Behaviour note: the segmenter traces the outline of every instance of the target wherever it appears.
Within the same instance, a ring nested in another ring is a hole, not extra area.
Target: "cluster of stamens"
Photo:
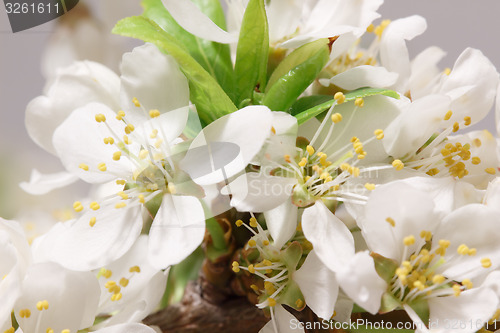
[[[236,225],[239,227],[243,226],[250,230],[254,236],[248,241],[245,247],[247,249],[256,249],[259,254],[258,262],[254,264],[249,262],[243,263],[236,261],[232,262],[232,269],[234,273],[239,273],[243,270],[254,276],[259,277],[258,282],[249,286],[259,298],[260,302],[256,306],[259,308],[274,307],[279,301],[280,293],[286,286],[289,279],[289,270],[285,264],[280,259],[280,249],[275,248],[268,237],[268,232],[264,231],[253,215],[248,225],[241,220],[236,221]],[[297,300],[301,308],[303,301]]]
[[[440,267],[446,262],[444,257],[451,243],[449,240],[441,239],[437,242],[437,246],[432,244],[433,236],[430,231],[422,230],[417,245],[418,250],[409,256],[409,260],[404,260],[396,270],[390,288],[392,294],[403,302],[409,302],[419,297],[460,295],[463,290],[474,288],[470,279],[465,279],[459,282],[450,279],[438,273]],[[403,238],[404,248],[403,258],[408,258],[409,248],[417,242],[415,235],[410,235]],[[477,256],[477,249],[473,248],[469,248],[466,244],[461,244],[456,250],[459,255],[464,256]],[[479,259],[482,267],[487,268],[491,267],[491,260],[488,258]],[[396,222],[390,217],[385,220],[394,227]]]
[[[117,282],[113,280],[110,280],[112,276],[112,271],[102,267],[98,274],[98,278],[103,277],[108,280],[105,284],[105,287],[111,295],[110,299],[112,302],[121,300],[122,296],[122,288],[126,288],[129,284],[130,280],[135,276],[133,275],[140,273],[141,271],[139,266],[133,266],[129,268],[129,275],[126,277],[121,277],[117,284]]]

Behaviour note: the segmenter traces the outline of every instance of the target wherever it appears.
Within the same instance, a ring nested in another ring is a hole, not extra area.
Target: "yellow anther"
[[[341,104],[345,102],[345,95],[341,92],[337,92],[334,96],[335,101],[336,99],[337,104]]]
[[[471,250],[470,248],[467,254],[469,256],[475,256],[477,254],[477,250],[476,248],[472,248]]]
[[[105,172],[107,169],[107,167],[105,163],[99,163],[97,166],[98,170],[103,171],[101,172]]]
[[[267,240],[265,240],[261,243],[265,246],[267,246],[271,243]]]
[[[450,119],[452,117],[453,113],[450,109],[445,115],[444,118],[445,122],[446,121]]]
[[[89,222],[89,226],[92,227],[96,224],[96,217],[92,217]]]
[[[258,225],[257,221],[255,217],[251,217],[253,218],[250,218],[249,223],[251,227],[256,228]]]
[[[467,255],[469,251],[469,249],[467,245],[463,244],[461,244],[457,249],[457,253],[461,255]]]
[[[340,165],[340,169],[343,171],[346,171],[350,169],[351,168],[349,164],[347,163],[343,163]]]
[[[358,107],[363,107],[364,105],[364,99],[362,98],[356,98],[355,102],[353,103]]]
[[[291,163],[291,156],[287,154],[285,156],[284,154],[284,159],[287,163]]]
[[[426,241],[430,241],[432,237],[432,235],[431,231],[428,231],[422,230],[420,234],[420,237],[426,240]]]
[[[458,297],[459,295],[460,297],[461,291],[461,286],[460,286],[456,284],[454,285],[452,286],[454,287],[452,287],[454,291],[454,296]]]
[[[142,272],[141,271],[140,267],[138,266],[132,266],[131,268],[130,266],[129,272],[134,273],[132,272],[138,273]]]
[[[151,118],[155,118],[160,116],[160,111],[156,109],[151,110],[149,111],[149,115]]]
[[[481,163],[481,159],[478,157],[472,157],[471,162],[472,164],[477,165]]]
[[[304,301],[300,299],[297,299],[295,303],[296,307],[298,308],[302,308],[304,305]]]
[[[235,261],[232,264],[232,268],[233,272],[237,273],[240,272],[239,263]]]
[[[10,327],[10,328],[4,331],[4,333],[15,333],[15,328],[14,327]]]
[[[331,118],[332,122],[336,124],[340,122],[343,118],[341,114],[340,113],[336,113],[331,116]]]
[[[122,110],[118,111],[117,114],[116,119],[120,121],[124,118],[122,117],[125,117],[125,112]]]
[[[28,309],[21,309],[19,312],[19,313],[22,319],[23,318],[29,318],[31,315],[31,311]]]
[[[450,75],[451,71],[451,69],[449,68],[445,68],[443,72],[443,74],[448,75],[446,76]]]
[[[37,310],[42,311],[43,309],[42,301],[40,301],[36,303],[36,306]]]
[[[276,128],[275,130],[274,126],[271,127],[271,132],[274,134],[276,134]]]
[[[465,279],[462,281],[462,285],[466,287],[466,289],[471,289],[473,288],[473,284],[470,279]]]
[[[311,156],[315,153],[315,152],[314,148],[312,146],[308,145],[306,148],[306,150],[310,157]]]
[[[119,185],[125,185],[126,183],[126,181],[124,180],[116,180],[116,184]]]
[[[137,107],[140,107],[141,105],[136,97],[135,96],[132,100],[133,104]]]
[[[62,333],[71,333],[69,329],[65,329],[60,332]]]
[[[492,265],[491,260],[488,258],[483,258],[480,260],[482,267],[486,268],[490,268]]]
[[[235,223],[235,224],[237,227],[241,227],[243,225],[243,221],[241,220],[237,220]]]
[[[255,247],[256,245],[256,241],[254,239],[250,239],[248,242],[248,245],[251,247]]]
[[[103,273],[102,275],[107,279],[109,279],[112,275],[113,274],[111,270],[104,269]]]
[[[443,156],[447,156],[451,155],[451,151],[449,149],[443,148],[441,150],[441,155]]]
[[[373,33],[375,29],[375,26],[372,24],[371,24],[367,27],[366,31],[369,33]]]
[[[404,237],[403,241],[404,245],[409,246],[414,244],[415,242],[415,237],[412,235],[408,235],[410,236]]]
[[[305,157],[304,156],[298,164],[300,167],[304,167],[307,163],[307,158]]]
[[[130,198],[129,197],[124,191],[121,191],[116,194],[121,197],[122,200],[126,200]]]
[[[393,227],[395,227],[395,222],[393,218],[389,217],[386,218],[386,222],[387,222]]]
[[[115,207],[117,209],[123,208],[126,207],[126,203],[124,202],[120,202],[116,204]]]
[[[123,278],[120,279],[120,282],[119,282],[122,287],[127,287],[129,283],[129,280],[128,279],[123,277]]]
[[[464,122],[465,126],[469,126],[471,123],[471,117],[467,116],[465,117],[464,118]]]
[[[479,147],[483,144],[482,143],[480,139],[479,138],[475,138],[473,141],[474,146]]]
[[[456,122],[453,124],[453,128],[452,132],[457,132],[460,128],[458,122]]]
[[[131,141],[127,135],[124,135],[123,138],[123,142],[128,145],[130,145],[132,141]]]
[[[276,300],[270,297],[268,299],[268,303],[270,307],[272,307],[276,306],[277,303]]]
[[[397,159],[392,162],[392,166],[397,170],[399,171],[403,169],[404,168],[404,164],[401,160]]]
[[[126,134],[129,134],[135,130],[135,128],[132,124],[128,124],[125,128],[124,130]]]
[[[112,287],[116,286],[116,282],[111,280],[109,282],[108,280],[105,284],[105,288],[108,289],[112,288]]]
[[[433,284],[440,284],[444,282],[445,282],[445,277],[439,274],[435,275],[434,275],[432,279]]]
[[[158,130],[157,129],[153,129],[150,135],[151,140],[152,139],[156,138],[158,134]]]
[[[118,301],[122,298],[122,294],[120,293],[115,293],[117,294],[113,294],[111,297],[111,301]]]
[[[431,176],[433,176],[437,175],[440,171],[440,170],[436,168],[433,168],[429,170],[425,173]]]
[[[111,293],[116,294],[120,293],[121,289],[121,287],[115,284],[116,285],[114,285],[107,289]]]
[[[259,290],[258,286],[254,284],[250,285],[250,288],[256,292],[260,291]]]
[[[418,280],[413,283],[413,287],[419,289],[421,291],[425,289],[425,285],[420,281]]]
[[[79,201],[75,201],[73,205],[73,209],[77,212],[81,212],[83,209],[84,208],[81,202]]]
[[[148,155],[148,151],[144,149],[142,149],[139,153],[138,157],[140,158],[138,159],[144,160]]]
[[[253,264],[252,264],[248,266],[248,271],[253,274],[256,272],[256,271]]]
[[[494,175],[496,174],[496,172],[495,168],[489,167],[491,168],[487,168],[486,167],[485,172],[489,174]]]
[[[90,208],[93,210],[97,210],[101,207],[100,206],[97,202],[93,201],[95,202],[91,202],[90,204]]]
[[[106,117],[102,114],[96,114],[95,116],[95,120],[98,122],[104,122],[106,121]]]
[[[380,140],[384,138],[384,131],[382,129],[378,129],[374,131],[374,135],[375,135],[377,140]]]
[[[374,190],[376,186],[374,185],[376,184],[371,183],[367,183],[364,185],[367,190],[372,191]]]
[[[89,166],[87,164],[83,163],[82,162],[79,166],[79,168],[84,169],[82,170],[87,171],[89,170]]]
[[[268,295],[272,295],[276,290],[276,289],[272,282],[266,281],[264,283],[264,288],[266,292]]]
[[[140,194],[138,197],[140,203],[145,203],[145,199],[144,195]]]

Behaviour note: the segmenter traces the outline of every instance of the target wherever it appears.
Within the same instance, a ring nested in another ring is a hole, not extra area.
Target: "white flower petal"
[[[242,171],[247,165],[260,151],[271,132],[273,116],[270,110],[264,106],[248,106],[231,114],[221,117],[209,125],[194,139],[186,156],[180,163],[182,169],[186,171],[197,184],[204,185],[217,183],[226,180]]]
[[[164,54],[153,44],[146,44],[136,48],[131,52],[124,54],[121,66],[121,104],[127,116],[133,123],[138,125],[149,118],[149,114],[145,114],[141,108],[135,106],[132,100],[136,98],[147,113],[151,110],[158,110],[163,113],[189,105],[189,89],[187,80],[180,70],[178,65],[172,57]]]
[[[473,124],[483,119],[490,110],[493,105],[499,82],[499,75],[495,67],[490,61],[481,51],[471,48],[467,48],[458,58],[449,76],[447,76],[440,87],[439,92],[454,97],[451,105],[451,109],[454,114],[449,121],[462,121],[464,116],[470,116]],[[472,85],[472,89],[464,90],[463,93],[455,94],[454,91],[468,85]]]
[[[177,23],[187,31],[196,36],[212,41],[225,44],[238,42],[238,36],[227,32],[223,30],[219,27],[204,14],[200,10],[194,3],[189,0],[161,0],[164,6],[177,22]]]
[[[374,262],[368,251],[356,253],[343,268],[336,275],[341,288],[353,301],[364,309],[373,314],[377,313],[380,307],[382,295],[387,289],[387,284],[376,272]]]
[[[94,62],[85,61],[83,62],[78,62],[71,66],[60,70],[57,74],[53,81],[49,83],[45,96],[38,97],[31,101],[27,107],[25,123],[28,132],[31,138],[40,146],[50,152],[55,154],[56,152],[52,142],[52,136],[54,131],[72,111],[91,102],[97,102],[105,104],[114,109],[119,107],[119,102],[117,98],[119,95],[120,84],[118,76],[114,72],[102,65]]]
[[[347,90],[354,90],[363,87],[385,88],[391,86],[396,83],[399,74],[390,72],[383,67],[377,67],[365,65],[358,66],[336,75],[329,80],[324,79],[320,79],[320,83],[325,86],[332,84]]]
[[[260,333],[305,333],[303,326],[298,320],[280,305],[276,305],[271,311],[274,311],[274,315],[272,319],[258,332]]]
[[[55,189],[67,186],[76,182],[79,178],[71,173],[65,172],[61,172],[49,174],[42,174],[37,170],[33,168],[29,182],[22,182],[18,185],[26,192],[33,195],[42,195],[47,193]]]
[[[137,323],[127,323],[125,324],[114,325],[109,327],[108,327],[95,331],[97,333],[155,333],[156,331],[150,327],[143,324]]]
[[[431,93],[436,84],[436,78],[440,75],[444,75],[437,65],[439,62],[446,54],[443,50],[436,46],[432,46],[424,50],[415,57],[411,63],[411,75],[409,81],[409,87],[412,99],[415,100],[423,97]]]
[[[498,305],[498,298],[490,288],[476,288],[461,293],[459,297],[450,296],[446,297],[430,297],[428,301],[430,313],[429,322],[439,323],[441,328],[448,323],[458,323],[460,324],[453,327],[453,332],[468,333],[476,332],[482,327],[484,323],[491,319]],[[465,328],[459,323],[466,323]]]
[[[51,230],[44,239],[45,245],[40,244],[40,246],[47,246],[51,248],[50,254],[51,260],[57,262],[70,269],[79,270],[90,270],[102,267],[116,260],[126,253],[134,243],[141,231],[142,225],[141,206],[136,206],[114,209],[114,202],[102,207],[97,211],[89,210],[71,225]],[[96,224],[92,228],[88,223],[92,217],[96,217]]]
[[[335,272],[340,270],[347,265],[354,255],[354,241],[352,235],[343,222],[338,219],[325,205],[322,201],[317,201],[314,205],[305,209],[302,218],[302,228],[305,236],[313,245],[317,255],[329,269]]]
[[[274,246],[279,249],[289,240],[292,238],[296,231],[297,225],[297,221],[298,207],[294,205],[290,200],[286,200],[285,202],[273,209],[268,211],[264,211],[264,215],[266,220],[267,227],[274,241]]]
[[[466,278],[472,278],[479,275],[483,275],[492,270],[500,267],[500,245],[497,240],[500,235],[500,230],[498,227],[498,207],[490,207],[479,204],[470,204],[456,210],[444,218],[439,228],[433,236],[437,239],[445,239],[451,242],[448,251],[444,257],[446,261],[439,267],[439,271],[447,277],[461,281]],[[477,255],[473,256],[462,256],[457,254],[457,249],[462,243],[477,250]],[[482,258],[489,258],[491,261],[491,267],[487,269],[482,267],[481,262]]]
[[[131,161],[125,155],[118,161],[113,160],[113,154],[120,149],[114,145],[105,144],[103,140],[108,137],[115,137],[108,129],[107,124],[118,135],[125,134],[124,129],[126,125],[115,118],[116,114],[106,106],[102,104],[92,103],[84,107],[75,110],[55,131],[53,139],[54,146],[62,162],[66,169],[86,182],[95,183],[102,183],[113,180],[122,176],[130,176],[135,168]],[[106,124],[96,122],[95,116],[100,113],[106,117]],[[107,170],[103,172],[97,168],[100,163],[105,163]],[[90,170],[86,171],[80,167],[82,163],[86,164]],[[134,148],[128,147],[133,152],[138,149],[134,144]],[[116,144],[122,138],[114,138]]]
[[[400,115],[385,129],[383,142],[386,152],[390,155],[396,157],[402,157],[409,153],[414,154],[442,125],[444,116],[448,112],[451,101],[449,97],[441,95],[428,95],[413,102],[405,107]]]
[[[35,332],[38,321],[41,328],[51,327],[56,333],[68,328],[72,332],[91,326],[97,313],[97,308],[100,292],[99,286],[96,277],[90,272],[77,272],[66,269],[55,263],[40,263],[30,266],[23,283],[23,294],[16,304],[15,313],[21,328],[26,332]],[[23,319],[18,316],[20,309],[32,309],[30,319]],[[48,301],[48,308],[41,311],[36,310],[35,305],[40,301]]]
[[[255,212],[261,212],[268,211],[277,207],[289,199],[292,193],[293,187],[296,183],[296,179],[276,176],[267,175],[263,173],[247,173],[240,176],[233,181],[222,190],[223,194],[232,194],[231,205],[239,211],[244,212],[250,211]]]
[[[304,296],[306,303],[317,316],[324,319],[329,319],[332,317],[337,299],[339,288],[338,282],[336,281],[335,274],[326,267],[317,256],[313,250],[308,255],[301,268],[294,273],[292,279],[298,284],[301,291]]]
[[[410,75],[410,63],[408,50],[406,46],[406,40],[411,40],[415,37],[421,34],[426,30],[427,26],[425,19],[420,16],[416,15],[396,20],[390,23],[385,30],[382,36],[380,44],[380,56],[382,66],[391,72],[398,73],[399,77],[395,86],[396,90],[405,92],[408,88],[408,82]]]
[[[368,246],[372,251],[388,258],[394,259],[399,262],[407,259],[403,257],[403,252],[404,246],[403,239],[408,236],[413,235],[417,241],[408,248],[408,253],[412,253],[421,247],[420,236],[420,232],[424,230],[433,232],[437,227],[440,216],[434,210],[434,203],[431,197],[426,193],[400,181],[395,181],[378,187],[373,191],[366,205],[365,214],[358,222]],[[394,226],[386,220],[389,218],[394,221]]]
[[[180,262],[193,252],[202,242],[205,232],[205,216],[203,208],[201,204],[197,198],[188,196],[181,196],[166,194],[163,198],[159,211],[157,213],[150,231],[150,240],[148,254],[150,263],[157,269],[163,269]]]

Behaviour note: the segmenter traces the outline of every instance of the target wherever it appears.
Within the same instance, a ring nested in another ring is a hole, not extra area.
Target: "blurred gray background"
[[[30,170],[34,167],[43,172],[55,172],[63,169],[58,160],[32,143],[24,128],[24,115],[25,107],[31,99],[41,94],[45,81],[40,69],[41,55],[49,38],[55,28],[55,22],[50,22],[27,31],[14,34],[11,32],[4,6],[0,3],[0,168],[0,216],[12,218],[19,209],[28,205],[38,205],[47,207],[47,200],[23,194],[17,185],[21,181],[29,179]],[[409,43],[410,54],[413,56],[430,45],[437,45],[449,53],[441,64],[442,68],[451,67],[458,56],[466,47],[473,47],[481,50],[500,69],[500,44],[497,37],[500,32],[500,0],[386,0],[380,11],[383,18],[395,19],[416,14],[424,16],[428,23],[428,29],[425,34],[415,39]],[[70,204],[75,198],[85,194],[82,189],[69,196],[63,191],[56,191],[51,197],[51,204],[62,206]],[[79,0],[88,3],[96,16],[102,16],[102,12],[96,4],[111,2],[116,0]],[[494,118],[491,117],[478,126],[494,131]],[[135,2],[135,0],[121,0],[120,3]]]

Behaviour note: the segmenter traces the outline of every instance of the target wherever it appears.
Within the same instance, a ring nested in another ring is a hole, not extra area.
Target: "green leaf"
[[[201,268],[204,258],[204,254],[201,248],[198,248],[182,262],[172,267],[169,272],[167,283],[167,287],[163,296],[161,306],[163,308],[171,304],[178,302],[182,299],[186,285],[189,281],[196,280],[198,273]]]
[[[113,33],[138,39],[155,44],[159,49],[175,58],[181,69],[186,76],[189,82],[190,92],[190,99],[196,105],[200,119],[207,124],[225,115],[237,111],[236,107],[228,96],[216,81],[188,52],[185,48],[176,41],[176,39],[166,32],[154,22],[147,18],[138,16],[140,17],[129,17],[119,21],[113,30]]]
[[[182,28],[167,11],[160,0],[143,0],[142,5],[144,8],[143,16],[155,22],[164,30],[176,39],[179,43],[183,45],[193,58],[209,73],[214,77],[228,95],[232,98],[234,97],[234,72],[233,72],[229,46],[225,44],[220,44],[196,37]],[[226,29],[226,25],[224,13],[219,0],[192,0],[200,9],[200,10],[222,29]]]
[[[328,39],[324,38],[304,45],[295,50],[283,59],[279,64],[270,77],[266,91],[267,92],[279,79],[299,65],[303,63],[312,57],[318,52],[322,51],[327,44],[329,43]]]
[[[263,104],[275,111],[287,111],[297,99],[317,77],[328,61],[330,52],[328,39],[320,39],[320,40],[304,45],[291,53],[276,69],[270,79],[270,86],[263,100]]]
[[[244,100],[252,98],[254,89],[258,86],[261,92],[265,89],[267,73],[267,66],[269,50],[269,32],[264,0],[250,0],[244,14],[237,49],[235,68],[236,83],[238,96],[237,105]]]
[[[297,100],[292,106],[289,111],[290,114],[295,116],[296,115],[304,111],[323,103],[329,102],[329,101],[333,100],[333,96],[329,95],[311,95],[313,96],[309,96],[303,97]]]
[[[398,93],[392,90],[385,89],[371,88],[361,88],[345,94],[345,102],[353,101],[358,98],[363,98],[376,95],[380,95],[387,96],[392,98],[399,99],[400,97]],[[304,123],[308,120],[312,118],[317,116],[323,112],[329,109],[334,105],[336,105],[336,100],[332,100],[327,102],[323,103],[311,108],[296,115],[295,116],[297,119],[299,125]]]

